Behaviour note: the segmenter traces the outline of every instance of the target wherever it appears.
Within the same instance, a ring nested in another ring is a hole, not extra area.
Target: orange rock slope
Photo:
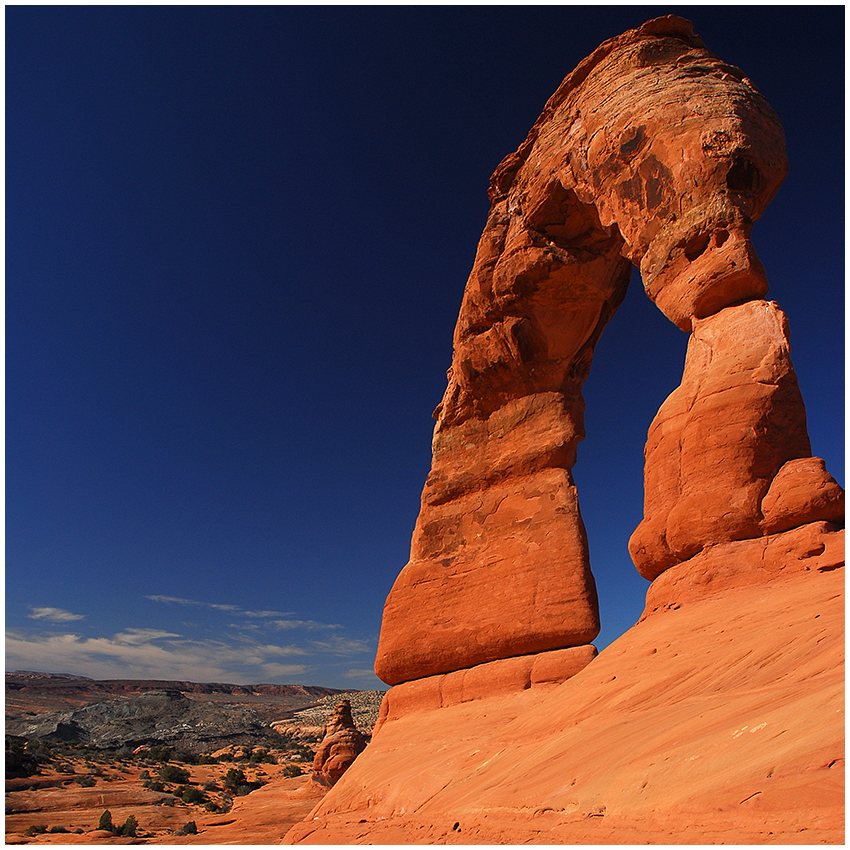
[[[290,840],[336,841],[574,842],[841,841],[843,776],[841,637],[844,493],[819,458],[812,457],[802,399],[790,356],[788,321],[776,304],[765,300],[767,280],[750,241],[750,229],[781,183],[786,167],[782,129],[773,111],[741,71],[711,56],[688,22],[668,15],[609,40],[568,75],[519,149],[500,164],[491,180],[491,209],[461,306],[446,394],[436,412],[432,467],[425,485],[409,558],[386,600],[375,670],[390,685],[372,744]],[[639,265],[647,294],[674,323],[691,334],[681,385],[666,399],[650,427],[645,454],[645,514],[628,545],[638,571],[651,582],[643,621],[597,657],[592,642],[599,630],[598,607],[572,468],[583,432],[583,386],[598,339],[625,292],[629,262]]]
[[[693,601],[656,600],[654,612],[598,655],[583,671],[562,684],[541,684],[436,708],[430,703],[403,706],[403,714],[384,723],[367,749],[307,819],[290,829],[289,843],[761,843],[842,843],[843,835],[844,759],[843,724],[843,570],[832,570],[828,561],[806,572],[805,558],[788,562],[796,572],[780,580],[726,589]],[[729,568],[750,566],[728,558]]]

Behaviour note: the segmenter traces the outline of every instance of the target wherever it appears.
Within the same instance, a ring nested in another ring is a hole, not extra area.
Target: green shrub
[[[131,814],[117,831],[115,834],[126,837],[136,837],[138,824],[136,818]]]
[[[224,786],[229,792],[234,793],[239,786],[246,784],[247,779],[243,770],[238,768],[229,768],[223,779]]]
[[[98,829],[113,832],[115,831],[115,827],[112,821],[112,816],[110,810],[104,810],[100,817],[98,824]]]
[[[55,834],[59,833],[63,834],[69,832],[69,830],[63,826],[50,826],[49,833]]]
[[[31,837],[37,835],[46,833],[48,829],[47,825],[32,825],[25,830],[25,835]]]
[[[89,775],[84,775],[80,776],[77,776],[72,780],[82,787],[93,787],[97,784],[95,778]]]
[[[180,784],[184,784],[188,782],[190,778],[189,772],[184,769],[180,768],[175,765],[168,764],[162,767],[158,772],[158,778],[164,782]]]
[[[161,762],[168,762],[172,756],[172,748],[165,745],[156,745],[149,747],[148,756],[151,760]]]
[[[195,821],[189,821],[182,827],[178,830],[176,834],[181,835],[196,835],[198,831]]]
[[[302,771],[298,766],[294,765],[288,765],[283,769],[282,774],[284,777],[289,778],[297,777],[302,775]]]
[[[173,793],[177,796],[182,798],[184,802],[192,804],[203,804],[207,799],[206,794],[194,787],[187,785],[183,785],[176,789]]]

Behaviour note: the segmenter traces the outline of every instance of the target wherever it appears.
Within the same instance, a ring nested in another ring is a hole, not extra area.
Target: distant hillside
[[[26,671],[6,672],[6,719],[21,719],[35,715],[76,709],[95,703],[116,699],[137,697],[150,691],[177,690],[195,701],[224,703],[252,707],[264,721],[288,716],[294,711],[315,705],[320,698],[340,694],[342,690],[318,686],[294,684],[266,684],[244,685],[224,683],[202,683],[183,681],[126,679],[98,680],[66,674],[51,674]]]

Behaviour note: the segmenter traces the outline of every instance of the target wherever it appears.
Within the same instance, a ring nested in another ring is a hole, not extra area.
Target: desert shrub
[[[93,787],[96,785],[96,781],[94,777],[89,775],[83,775],[81,776],[77,776],[72,780],[78,784],[82,787]]]
[[[182,827],[178,830],[176,834],[181,835],[197,835],[197,827],[195,821],[189,821]]]
[[[107,808],[101,815],[98,824],[98,829],[113,832],[115,831],[115,827],[112,821],[112,817],[111,813]]]
[[[5,769],[7,778],[13,778],[30,776],[37,773],[41,757],[31,751],[26,740],[18,736],[7,735],[5,742]]]
[[[303,775],[302,772],[298,766],[294,765],[288,765],[282,770],[282,775],[287,778],[291,778]]]
[[[59,825],[57,826],[51,826],[49,830],[48,829],[49,833],[55,834],[59,833],[64,834],[69,832],[69,830],[63,826]]]
[[[136,837],[138,824],[136,819],[133,815],[129,815],[123,825],[116,831],[117,835],[128,837]]]
[[[229,768],[226,773],[223,779],[223,783],[225,788],[232,793],[241,785],[247,784],[247,779],[243,770],[238,768]]]
[[[172,748],[165,745],[155,745],[150,747],[147,755],[152,761],[161,762],[168,762],[172,757]]]
[[[167,764],[162,767],[158,772],[158,778],[164,782],[180,784],[184,784],[188,782],[190,778],[189,772],[175,765]]]
[[[184,802],[194,804],[202,804],[207,800],[207,796],[200,790],[189,785],[183,785],[173,792],[175,795],[181,797]]]
[[[84,830],[80,827],[77,828],[73,830],[74,834],[83,834],[84,832]]]
[[[162,782],[155,780],[146,780],[141,784],[145,788],[157,792],[161,792],[165,791],[165,786]]]
[[[32,825],[25,830],[25,835],[31,837],[37,835],[46,833],[48,829],[47,825],[39,824],[41,825]]]
[[[220,791],[220,786],[214,781],[207,781],[203,787],[205,791]]]
[[[151,777],[150,773],[146,770],[142,770],[139,775],[139,779],[142,780],[149,780]]]
[[[223,784],[228,793],[234,796],[245,796],[265,784],[263,781],[249,781],[246,776],[243,770],[238,768],[229,768],[223,779]]]

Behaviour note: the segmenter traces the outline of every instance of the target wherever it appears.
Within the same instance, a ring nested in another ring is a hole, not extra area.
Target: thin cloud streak
[[[299,619],[294,617],[294,612],[285,612],[264,609],[256,610],[244,609],[234,604],[214,603],[167,595],[156,594],[144,596],[149,600],[157,603],[201,607],[230,613],[249,618],[268,621],[265,625],[281,630],[303,629],[310,630],[333,630],[341,628],[340,624],[326,623],[309,619]]]
[[[151,601],[167,604],[174,604],[210,608],[210,609],[231,612],[237,612],[241,610],[238,606],[232,604],[216,603],[212,603],[180,597],[164,595],[146,595],[145,598]]]
[[[349,638],[334,635],[324,640],[311,641],[309,644],[310,648],[318,652],[328,653],[339,656],[346,656],[372,652],[373,649],[371,641],[361,639]]]
[[[332,630],[341,628],[341,624],[329,624],[311,620],[289,619],[277,619],[269,621],[269,625],[277,629],[284,630],[298,629],[317,630],[323,629]]]
[[[76,621],[85,619],[85,615],[73,613],[60,608],[50,607],[30,607],[29,619],[58,623]]]

